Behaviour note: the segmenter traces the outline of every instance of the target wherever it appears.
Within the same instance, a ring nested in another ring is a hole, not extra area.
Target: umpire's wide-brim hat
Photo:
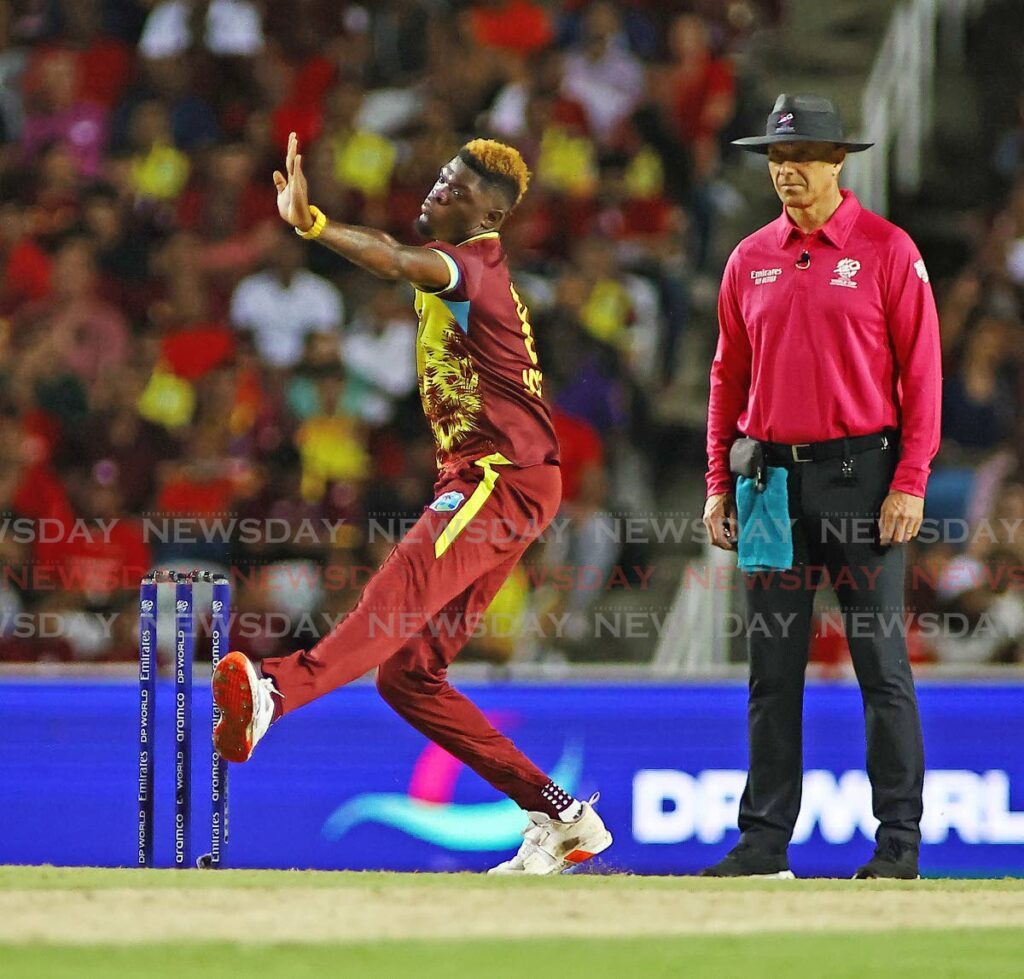
[[[843,147],[850,152],[864,151],[875,144],[851,141],[845,138],[839,111],[831,100],[814,95],[793,95],[781,94],[767,119],[765,135],[732,140],[733,144],[749,151],[766,154],[770,145],[787,142],[829,142]]]

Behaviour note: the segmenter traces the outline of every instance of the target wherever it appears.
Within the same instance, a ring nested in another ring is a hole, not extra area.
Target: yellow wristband
[[[296,228],[293,230],[302,238],[308,240],[315,240],[320,236],[326,225],[327,221],[327,216],[314,205],[310,205],[309,209],[314,219],[313,225],[306,231]]]

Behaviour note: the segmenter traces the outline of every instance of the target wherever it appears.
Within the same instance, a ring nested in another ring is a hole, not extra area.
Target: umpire
[[[784,208],[780,217],[740,242],[728,261],[719,296],[719,340],[711,371],[707,448],[709,461],[704,522],[715,547],[740,550],[740,566],[761,571],[745,575],[750,669],[748,718],[749,774],[739,811],[740,843],[703,875],[791,877],[786,852],[800,808],[802,781],[802,703],[815,589],[825,580],[837,594],[863,702],[874,816],[879,820],[874,856],[856,871],[855,878],[917,878],[924,764],[921,727],[903,633],[904,544],[916,535],[921,524],[926,483],[939,440],[941,374],[937,315],[926,268],[908,234],[861,205],[838,181],[846,155],[873,145],[846,140],[834,103],[821,97],[780,95],[768,118],[765,136],[735,140],[735,144],[768,157],[769,174]],[[731,450],[738,440],[760,453],[766,471],[778,475],[792,531],[792,566],[745,552],[744,526],[738,524]]]

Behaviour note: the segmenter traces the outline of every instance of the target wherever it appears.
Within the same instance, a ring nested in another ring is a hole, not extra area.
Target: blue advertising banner
[[[406,725],[382,703],[370,685],[343,689],[288,717],[268,735],[249,764],[232,766],[226,866],[243,867],[448,871],[485,869],[517,847],[524,819],[517,807]],[[745,770],[745,689],[740,685],[498,685],[472,686],[471,694],[490,718],[561,784],[581,798],[600,789],[599,809],[616,838],[601,867],[638,873],[692,873],[718,858],[736,839],[735,818]],[[137,860],[138,688],[135,683],[0,682],[0,863],[132,866]],[[919,689],[928,758],[922,871],[933,876],[1024,876],[1024,686],[922,684]],[[864,760],[862,706],[855,686],[811,684],[806,699],[804,805],[789,858],[797,875],[848,876],[870,853],[874,827]],[[162,681],[156,694],[156,865],[170,866],[173,858],[174,762],[172,685]],[[192,776],[193,858],[209,850],[209,688],[196,682]]]

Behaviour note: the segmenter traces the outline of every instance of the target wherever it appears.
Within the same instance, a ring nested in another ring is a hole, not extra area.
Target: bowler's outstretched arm
[[[278,210],[283,219],[305,235],[311,233],[320,222],[315,238],[328,248],[378,277],[391,280],[405,280],[429,290],[439,290],[449,285],[451,278],[450,267],[437,252],[428,248],[402,245],[387,233],[374,229],[332,222],[319,212],[315,215],[309,203],[307,182],[302,169],[302,159],[298,151],[297,135],[293,132],[289,137],[286,159],[286,174],[275,171],[273,177],[277,193]]]

